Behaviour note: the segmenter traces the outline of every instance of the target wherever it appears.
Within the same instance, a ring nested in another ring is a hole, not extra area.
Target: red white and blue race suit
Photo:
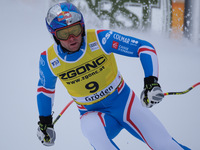
[[[37,99],[39,114],[41,116],[49,116],[52,112],[57,77],[60,79],[76,103],[81,115],[81,127],[84,135],[95,149],[100,150],[114,150],[119,149],[112,139],[123,129],[125,129],[131,134],[148,145],[150,149],[161,150],[169,150],[190,149],[176,142],[168,133],[158,119],[154,116],[150,110],[142,106],[141,102],[135,94],[125,82],[117,67],[113,53],[131,57],[135,57],[140,59],[144,71],[145,77],[153,76],[158,77],[158,64],[157,55],[154,47],[149,42],[125,35],[109,30],[97,30],[89,29],[86,33],[79,51],[72,53],[63,52],[63,51],[60,45],[54,44],[46,51],[41,53],[40,62],[40,77],[37,92]]]

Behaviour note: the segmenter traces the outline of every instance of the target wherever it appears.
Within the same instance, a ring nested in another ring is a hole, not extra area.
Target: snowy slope
[[[1,52],[0,50],[1,61],[0,65],[1,71],[0,77],[1,89],[0,115],[1,121],[0,127],[1,131],[0,150],[11,150],[15,149],[26,150],[61,150],[65,149],[76,150],[92,150],[92,148],[82,134],[79,125],[79,114],[74,104],[69,108],[55,126],[57,137],[55,146],[47,148],[42,145],[37,139],[36,134],[38,115],[36,100],[36,91],[38,79],[38,63],[40,53],[51,45],[52,40],[46,29],[44,19],[47,8],[46,1],[34,0],[0,0],[1,24],[0,23],[1,32]],[[193,84],[200,81],[200,45],[195,45],[185,40],[171,40],[163,36],[150,33],[141,34],[128,31],[121,31],[121,33],[127,34],[150,41],[156,47],[159,58],[160,74],[160,83],[164,92],[171,91],[178,91],[185,90]],[[200,104],[200,87],[198,87],[187,94],[178,96],[167,96],[162,103],[151,109],[162,122],[173,137],[182,144],[186,145],[195,150],[199,149],[200,145],[199,141],[200,137],[200,120],[199,116],[200,112],[199,108]],[[123,56],[116,56],[120,70],[128,84],[134,89],[138,96],[143,88],[143,72],[140,64],[139,59],[128,58]],[[123,130],[115,140],[122,150],[132,150],[130,149],[144,150],[148,149],[146,145],[140,142]],[[54,111],[54,116],[57,116],[64,107],[71,99],[64,88],[58,80],[56,92]],[[87,27],[92,29],[92,22],[85,17]],[[131,66],[126,65],[130,62]]]

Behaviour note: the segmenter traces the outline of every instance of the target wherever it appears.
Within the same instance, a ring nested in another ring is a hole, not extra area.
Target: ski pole
[[[72,99],[65,107],[61,112],[56,118],[53,122],[53,125],[55,125],[55,124],[63,114],[66,110],[74,101]]]
[[[164,96],[171,95],[181,95],[186,93],[190,91],[197,86],[200,85],[200,82],[197,83],[190,87],[186,90],[181,92],[168,92],[164,93]],[[63,114],[66,110],[74,101],[72,99],[65,107],[61,112],[56,118],[53,122],[53,125],[55,125],[55,124]]]
[[[165,97],[167,95],[180,95],[184,94],[188,92],[197,86],[200,85],[200,82],[197,83],[190,87],[186,90],[181,92],[170,92],[164,93]]]

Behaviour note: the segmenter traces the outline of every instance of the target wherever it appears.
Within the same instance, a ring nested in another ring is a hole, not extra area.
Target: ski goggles
[[[83,29],[81,23],[75,23],[77,24],[72,24],[72,25],[61,28],[55,30],[55,37],[56,35],[57,39],[62,40],[68,40],[71,35],[75,36],[76,37],[77,37],[83,33]]]

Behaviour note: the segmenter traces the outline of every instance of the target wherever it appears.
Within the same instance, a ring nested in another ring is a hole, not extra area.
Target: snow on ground
[[[52,41],[45,25],[44,18],[47,10],[46,1],[41,1],[37,0],[33,1],[19,0],[0,0],[1,24],[0,23],[1,32],[1,52],[0,50],[1,62],[0,66],[1,70],[0,78],[1,88],[0,116],[1,120],[0,128],[1,130],[0,150],[11,150],[15,149],[26,150],[61,150],[65,149],[84,150],[92,150],[92,148],[82,134],[80,129],[79,120],[79,114],[74,104],[72,105],[55,125],[55,129],[57,134],[56,144],[52,147],[44,147],[39,141],[36,136],[37,123],[38,119],[38,115],[36,99],[36,93],[38,78],[38,63],[40,53],[51,45]],[[164,92],[173,91],[180,91],[185,90],[192,85],[200,81],[200,45],[196,45],[186,40],[171,40],[163,36],[152,33],[137,33],[129,31],[119,31],[122,33],[127,34],[150,41],[156,47],[159,59],[160,73],[160,83]],[[199,116],[200,112],[199,108],[200,104],[200,87],[197,87],[187,94],[176,96],[166,96],[163,102],[151,109],[164,125],[172,136],[181,143],[188,146],[194,150],[197,150],[200,146],[199,140],[200,138],[200,129],[199,131],[200,121]],[[116,55],[117,61],[122,74],[127,82],[135,91],[138,97],[143,87],[143,73],[139,59],[132,58]],[[144,150],[148,149],[147,146],[128,134],[124,129],[115,140],[114,140],[122,150],[132,150],[130,149]],[[56,92],[54,111],[54,116],[57,116],[64,107],[71,99],[64,88],[58,80]],[[86,23],[92,21],[85,18]],[[92,27],[91,23],[87,26]]]

